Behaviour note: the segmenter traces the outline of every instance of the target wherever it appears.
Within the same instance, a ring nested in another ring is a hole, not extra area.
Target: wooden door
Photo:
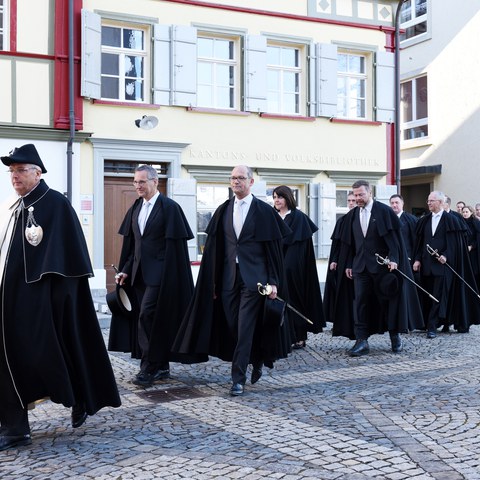
[[[118,267],[123,239],[118,233],[119,228],[128,209],[138,197],[138,196],[132,184],[132,178],[120,177],[105,177],[104,184],[104,267],[106,271],[106,287],[109,292],[115,288],[115,282],[114,278],[115,274],[112,264]],[[159,179],[158,189],[162,194],[166,194],[166,179]]]

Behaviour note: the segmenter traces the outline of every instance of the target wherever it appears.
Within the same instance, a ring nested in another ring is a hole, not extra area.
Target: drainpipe
[[[395,135],[395,174],[397,190],[397,193],[400,193],[401,185],[400,153],[400,42],[399,38],[400,22],[400,12],[403,5],[406,0],[400,0],[397,6],[395,17],[395,48],[394,52],[395,72]]]
[[[74,20],[74,0],[69,0],[68,7],[68,23],[69,31],[68,35],[69,49],[68,61],[69,71],[69,119],[70,133],[67,146],[67,197],[70,202],[72,201],[72,167],[73,145],[75,134],[75,122],[74,99]]]

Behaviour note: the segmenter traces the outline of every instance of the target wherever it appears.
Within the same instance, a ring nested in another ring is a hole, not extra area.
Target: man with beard
[[[89,416],[106,406],[119,407],[120,401],[114,377],[94,308],[88,280],[93,274],[83,233],[77,215],[64,195],[49,188],[41,176],[46,170],[34,145],[27,144],[0,158],[9,168],[10,176],[16,195],[4,202],[0,209],[0,322],[0,450],[31,444],[28,407],[45,398],[72,408],[71,419],[72,427],[79,428]]]

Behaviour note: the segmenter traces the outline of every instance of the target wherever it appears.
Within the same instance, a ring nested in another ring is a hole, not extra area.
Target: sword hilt
[[[428,244],[427,243],[426,248],[428,253],[432,256],[436,256],[438,258],[440,256],[437,249],[434,249]]]

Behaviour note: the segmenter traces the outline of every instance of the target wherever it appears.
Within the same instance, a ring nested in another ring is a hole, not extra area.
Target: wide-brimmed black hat
[[[127,315],[131,314],[133,309],[133,305],[126,288],[118,284],[117,284],[115,290],[111,292],[106,294],[106,301],[109,308],[112,314],[121,315]]]
[[[264,309],[264,324],[275,327],[279,327],[283,325],[286,306],[286,303],[277,299],[271,299],[267,297],[265,300]]]
[[[390,270],[386,269],[381,271],[376,277],[374,282],[374,286],[375,292],[378,296],[384,299],[391,299],[395,297],[400,293],[403,283],[403,279],[400,273],[396,270]]]
[[[41,168],[42,173],[48,173],[34,145],[32,144],[26,144],[22,146],[14,149],[10,152],[8,156],[2,156],[1,160],[7,167],[14,163],[29,164],[35,165]]]

